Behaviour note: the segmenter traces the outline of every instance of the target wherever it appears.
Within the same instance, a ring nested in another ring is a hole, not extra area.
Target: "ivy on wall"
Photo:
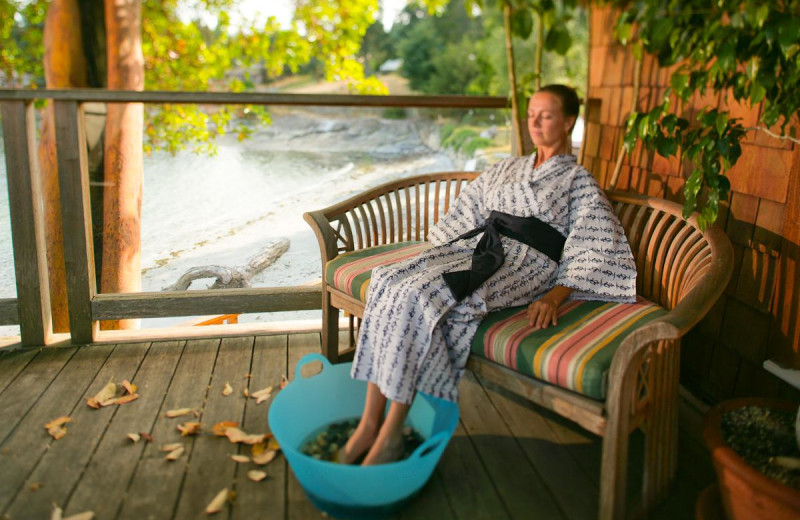
[[[660,103],[647,112],[634,112],[629,116],[624,144],[626,151],[630,151],[638,140],[664,157],[676,156],[692,165],[685,184],[684,217],[699,210],[699,224],[704,227],[716,221],[720,203],[727,200],[730,188],[725,173],[741,156],[741,142],[748,131],[763,131],[780,139],[790,139],[796,142],[796,117],[800,111],[800,16],[800,0],[775,1],[735,0],[671,0],[667,2],[651,0],[629,1],[611,0],[611,4],[620,11],[614,32],[620,42],[630,46],[635,57],[641,61],[643,51],[656,57],[661,67],[675,67],[667,92]],[[752,106],[764,103],[757,127],[746,128],[726,110],[708,107],[700,110],[690,118],[684,116],[684,109],[693,97],[709,91],[722,94],[727,103],[736,102]]]

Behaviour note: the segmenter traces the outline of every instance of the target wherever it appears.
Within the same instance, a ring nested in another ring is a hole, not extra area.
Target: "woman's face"
[[[556,153],[560,153],[564,147],[569,136],[568,132],[576,120],[574,116],[566,117],[559,97],[549,92],[537,92],[530,98],[528,109],[528,129],[533,142],[539,149],[549,149]]]

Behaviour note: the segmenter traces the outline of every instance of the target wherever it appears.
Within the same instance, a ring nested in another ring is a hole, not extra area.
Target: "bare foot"
[[[337,462],[343,464],[354,464],[360,457],[366,453],[374,443],[378,433],[379,425],[371,425],[362,420],[348,440],[345,446],[338,451],[337,458]]]
[[[399,460],[403,453],[404,449],[404,440],[402,430],[386,436],[387,438],[380,438],[376,440],[370,449],[361,465],[372,465],[389,463]]]

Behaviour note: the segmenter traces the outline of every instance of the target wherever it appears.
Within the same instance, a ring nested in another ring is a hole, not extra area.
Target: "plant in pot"
[[[771,520],[795,519],[800,518],[800,411],[797,403],[785,401],[756,398],[740,398],[721,403],[712,408],[706,416],[704,423],[704,439],[711,452],[714,466],[718,479],[719,493],[726,516],[730,520],[737,520],[763,518]]]

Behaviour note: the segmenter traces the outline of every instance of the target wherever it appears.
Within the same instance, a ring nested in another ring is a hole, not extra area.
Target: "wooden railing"
[[[464,96],[386,96],[144,91],[140,92],[81,89],[69,90],[0,90],[0,103],[5,147],[17,292],[17,299],[0,299],[0,325],[20,324],[21,344],[29,346],[46,345],[51,337],[51,321],[44,234],[44,220],[37,154],[34,100],[51,99],[54,105],[59,179],[71,340],[75,345],[94,342],[98,331],[98,322],[102,320],[305,310],[321,308],[321,292],[319,286],[272,287],[247,289],[146,292],[131,294],[99,294],[96,287],[89,199],[89,181],[82,104],[88,102],[127,102],[218,105],[222,104],[274,106],[279,105],[309,106],[491,109],[508,108],[507,98]]]

